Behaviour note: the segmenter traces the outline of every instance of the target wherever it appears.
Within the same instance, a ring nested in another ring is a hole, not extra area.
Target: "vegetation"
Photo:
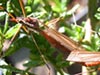
[[[50,20],[57,18],[61,18],[59,21],[59,29],[63,29],[63,33],[71,38],[75,41],[79,43],[88,50],[92,52],[94,51],[99,52],[100,48],[100,36],[99,31],[100,31],[99,27],[100,21],[99,23],[100,17],[100,9],[97,5],[97,0],[89,0],[88,4],[89,10],[87,19],[86,21],[81,21],[83,22],[79,24],[81,25],[77,25],[76,20],[75,21],[73,24],[67,23],[66,20],[68,20],[73,16],[76,11],[76,9],[79,7],[74,7],[70,9],[68,9],[68,7],[70,4],[71,0],[49,0],[51,1],[45,0],[26,0],[24,7],[20,5],[21,0],[0,0],[0,49],[1,59],[9,56],[14,53],[18,50],[25,47],[26,48],[30,49],[31,54],[30,55],[30,61],[23,65],[28,67],[27,68],[27,69],[23,71],[16,68],[10,64],[4,64],[0,66],[3,70],[6,69],[4,75],[11,75],[12,72],[16,72],[21,74],[22,75],[31,75],[28,70],[33,67],[39,66],[45,64],[47,64],[47,62],[50,62],[54,67],[57,72],[58,73],[62,75],[66,75],[70,73],[65,73],[63,69],[72,65],[67,61],[63,59],[63,54],[57,51],[57,49],[53,48],[45,38],[40,34],[36,32],[28,32],[28,30],[25,31],[21,26],[19,23],[12,22],[12,17],[11,17],[9,13],[10,13],[17,17],[32,17],[37,18],[37,19],[45,24],[51,24]],[[87,24],[90,24],[90,31],[88,32],[87,30]],[[53,56],[55,52],[57,52],[57,55],[54,59],[54,56]],[[88,67],[90,68],[97,69],[98,66],[94,66],[96,67]],[[4,45],[5,41],[10,41],[6,44],[8,45]],[[90,19],[90,23],[87,20]],[[43,26],[41,27],[41,23],[40,26],[41,29]],[[90,74],[92,75],[94,73]],[[89,33],[88,35],[87,34],[87,33]],[[25,9],[25,13],[24,11]],[[10,12],[8,13],[6,12]],[[88,38],[86,37],[88,36]],[[1,60],[0,62],[1,64]],[[53,22],[52,23],[53,25]],[[48,65],[47,66],[48,68]]]

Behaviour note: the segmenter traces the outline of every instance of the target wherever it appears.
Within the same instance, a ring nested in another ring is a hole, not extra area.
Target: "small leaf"
[[[21,25],[18,24],[16,25],[11,28],[6,32],[5,37],[6,39],[10,38],[14,35],[15,35],[17,31],[18,31],[21,26]]]
[[[99,20],[100,20],[100,13],[96,13],[94,16]]]
[[[100,7],[96,10],[99,12],[100,12]]]
[[[1,65],[0,68],[6,69],[11,71],[12,72],[25,73],[25,72],[16,68],[9,65]]]
[[[0,20],[4,20],[5,14],[6,16],[6,12],[0,12]]]
[[[29,62],[24,64],[24,66],[31,67],[35,67],[39,66],[43,64],[43,62],[38,60],[37,61],[35,60],[33,61],[29,61]]]
[[[32,11],[32,10],[30,6],[26,6],[25,8],[28,13]]]

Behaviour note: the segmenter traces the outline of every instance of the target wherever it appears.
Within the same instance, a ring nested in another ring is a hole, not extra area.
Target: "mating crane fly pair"
[[[67,61],[70,61],[80,63],[86,66],[94,66],[100,64],[100,52],[91,52],[87,51],[82,47],[80,46],[75,42],[68,37],[63,34],[62,34],[55,30],[51,28],[47,25],[43,25],[46,27],[43,29],[39,28],[38,24],[39,22],[39,20],[31,17],[26,17],[28,18],[17,19],[17,20],[15,19],[16,22],[21,24],[25,26],[26,27],[28,27],[26,28],[32,31],[35,30],[45,37],[52,46],[60,50],[64,55],[64,56],[68,56],[66,58]],[[59,18],[55,19],[53,20],[58,20]],[[10,15],[12,18],[11,14]]]

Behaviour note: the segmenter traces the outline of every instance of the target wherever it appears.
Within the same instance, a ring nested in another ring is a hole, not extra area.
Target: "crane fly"
[[[35,29],[37,31],[42,35],[48,40],[50,44],[59,50],[63,53],[65,57],[67,57],[66,61],[67,59],[67,61],[71,61],[75,62],[80,63],[86,66],[94,66],[100,64],[100,52],[91,52],[84,50],[86,49],[82,47],[77,43],[68,37],[63,34],[62,34],[55,30],[51,28],[46,25],[44,30],[43,30],[38,27],[36,27],[38,26],[31,23],[28,22],[30,22],[35,19],[32,19],[34,18],[29,17],[28,18],[20,20],[19,22],[26,26],[31,30]]]
[[[67,62],[68,61],[72,61],[75,62],[80,63],[86,66],[94,66],[100,64],[100,52],[91,52],[87,51],[82,47],[71,39],[63,34],[59,33],[58,31],[51,28],[47,25],[44,24],[45,29],[44,27],[44,29],[39,28],[38,24],[39,22],[39,20],[31,17],[26,17],[28,18],[23,18],[15,20],[16,22],[21,24],[25,26],[25,28],[26,26],[28,30],[33,31],[35,30],[45,37],[52,46],[53,46],[63,53],[64,57],[66,57]],[[55,18],[54,20],[56,20]]]

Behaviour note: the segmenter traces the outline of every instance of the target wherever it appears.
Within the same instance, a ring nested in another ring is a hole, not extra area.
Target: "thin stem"
[[[5,25],[4,24],[4,29],[3,33],[5,33],[8,27],[8,22],[9,16],[10,15],[6,14]],[[8,11],[9,11],[10,5],[11,0],[9,0],[7,1],[7,5],[6,8],[8,9],[4,9]]]
[[[33,41],[35,45],[41,56],[41,57],[45,63],[47,67],[49,75],[50,75],[50,68],[47,61],[46,60],[46,59],[42,53],[35,40],[32,34],[31,33]]]
[[[22,12],[24,16],[25,18],[26,16],[26,15],[23,2],[22,0],[19,0],[20,6],[22,10]]]

